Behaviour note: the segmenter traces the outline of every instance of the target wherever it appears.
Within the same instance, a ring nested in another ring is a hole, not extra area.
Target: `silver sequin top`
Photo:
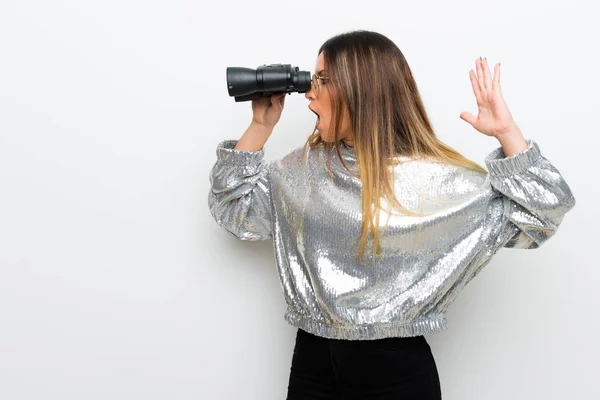
[[[575,204],[575,199],[568,185],[553,164],[542,156],[537,143],[529,138],[527,150],[506,158],[500,146],[485,158],[488,174],[426,160],[402,157],[403,163],[394,167],[395,192],[400,203],[413,211],[432,214],[424,217],[390,215],[387,230],[379,236],[383,255],[372,258],[372,240],[368,241],[363,262],[359,263],[354,259],[361,232],[361,181],[345,170],[334,149],[330,149],[333,178],[328,174],[326,147],[322,144],[305,155],[302,145],[278,160],[264,161],[264,149],[257,151],[232,150],[238,140],[224,140],[218,145],[216,162],[210,173],[209,210],[216,222],[229,233],[242,240],[273,240],[277,269],[287,307],[284,317],[289,324],[322,337],[352,340],[361,340],[400,336],[412,336],[441,331],[447,328],[446,310],[466,284],[479,273],[501,247],[532,249],[539,247],[555,233],[564,216]],[[355,150],[342,142],[341,149],[343,159],[354,174],[359,175]],[[388,213],[379,218],[385,226]]]

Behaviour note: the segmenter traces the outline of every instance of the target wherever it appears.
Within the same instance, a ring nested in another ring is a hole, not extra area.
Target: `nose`
[[[312,88],[312,86],[305,94],[305,98],[309,100],[313,100],[315,99],[314,92]]]

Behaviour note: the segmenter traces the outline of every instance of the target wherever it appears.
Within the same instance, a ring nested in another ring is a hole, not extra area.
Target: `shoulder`
[[[309,164],[312,164],[318,161],[323,155],[324,150],[321,144],[312,149],[304,144],[294,148],[282,157],[272,163],[272,168],[281,172],[293,172],[305,167]]]
[[[488,175],[486,172],[476,171],[465,167],[443,163],[437,161],[417,159],[403,162],[395,167],[396,179],[410,185],[423,194],[439,198],[450,199],[457,199],[472,195],[480,190],[484,185]]]

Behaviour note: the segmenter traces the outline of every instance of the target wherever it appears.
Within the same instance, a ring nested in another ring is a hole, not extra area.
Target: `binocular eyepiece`
[[[292,92],[305,93],[311,88],[311,75],[309,71],[300,71],[298,67],[292,67],[291,64],[272,64],[260,66],[256,69],[237,67],[227,67],[227,83],[229,96],[234,97],[236,102],[240,102],[252,100],[262,97],[269,97],[276,93],[294,93]]]

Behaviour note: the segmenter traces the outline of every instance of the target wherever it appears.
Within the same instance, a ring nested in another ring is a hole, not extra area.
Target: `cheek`
[[[329,108],[324,107],[324,109],[322,109],[320,114],[321,120],[327,122],[325,123],[329,124],[331,120],[331,110],[327,109]]]
[[[320,120],[322,129],[329,131],[331,123],[330,117],[328,114],[324,113],[321,118]]]

